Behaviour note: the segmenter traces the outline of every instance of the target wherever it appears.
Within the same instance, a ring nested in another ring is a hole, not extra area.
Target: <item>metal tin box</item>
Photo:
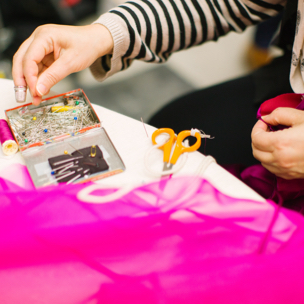
[[[125,166],[109,137],[106,131],[102,126],[100,121],[89,100],[81,88],[72,91],[44,99],[39,106],[28,104],[11,109],[5,111],[6,116],[14,137],[17,143],[33,181],[36,187],[57,183],[53,170],[50,165],[49,159],[55,157],[65,154],[72,156],[74,152],[89,147],[98,147],[102,152],[103,157],[108,165],[108,169],[95,173],[82,176],[73,182],[78,183],[97,180],[125,171]]]

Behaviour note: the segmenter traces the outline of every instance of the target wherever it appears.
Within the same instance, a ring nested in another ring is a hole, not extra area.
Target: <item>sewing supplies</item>
[[[73,110],[74,113],[74,110],[78,108],[79,107],[69,106],[53,106],[52,108],[51,106],[51,111],[52,113],[57,112],[64,112]],[[77,101],[77,105],[79,105],[79,101]],[[76,102],[75,103],[76,105]]]
[[[73,182],[82,176],[80,175],[82,174],[78,174],[78,175],[74,177],[68,181],[67,180],[67,184],[69,184]]]
[[[152,137],[152,141],[153,145],[147,152],[145,156],[145,167],[152,175],[156,176],[165,175],[169,175],[175,173],[181,169],[185,163],[187,158],[186,156],[188,152],[193,152],[199,149],[201,142],[201,138],[210,138],[210,136],[199,130],[195,129],[181,131],[177,136],[172,129],[168,128],[160,128],[153,132]],[[163,168],[161,172],[153,170],[149,164],[149,159],[150,153],[155,149],[160,149],[164,151],[163,158]],[[187,140],[184,139],[190,136],[196,137],[196,141],[193,145],[189,146]],[[156,138],[161,135],[164,135],[163,141],[159,143],[156,142]],[[177,162],[181,155],[183,155],[183,158],[177,166]],[[185,140],[185,145],[183,145],[184,140]],[[173,150],[174,143],[175,145]]]
[[[75,157],[69,158],[65,160],[57,161],[59,162],[54,163],[55,166],[61,164],[72,161],[73,160],[79,159],[84,157],[82,156],[78,156],[80,157]]]
[[[73,167],[74,167],[74,163],[71,163],[71,164],[67,166],[59,171],[58,170],[58,174],[60,174]]]
[[[33,181],[36,187],[64,182],[75,183],[84,182],[90,180],[96,180],[119,173],[124,171],[125,167],[120,157],[106,131],[101,125],[101,123],[93,107],[82,89],[78,89],[69,92],[50,97],[45,99],[37,106],[31,104],[27,104],[11,109],[5,111],[8,123]]]
[[[89,113],[91,110],[88,105],[83,104],[79,106],[76,117],[71,108],[70,110],[53,112],[50,110],[54,107],[48,108],[44,108],[39,112],[35,112],[34,114],[27,112],[22,115],[9,117],[9,121],[14,132],[21,146],[26,145],[30,145],[37,142],[44,142],[50,140],[54,137],[59,136],[65,133],[70,134],[74,136],[76,132],[95,124],[97,121],[92,119],[92,113]]]
[[[146,133],[147,137],[149,137],[147,131],[143,120],[141,116],[141,120],[143,124],[144,129]]]
[[[96,146],[94,145],[92,145],[91,150],[90,156],[93,158],[96,156]]]
[[[5,155],[9,156],[15,154],[18,150],[18,146],[15,140],[8,124],[6,120],[2,119],[0,119],[0,142],[2,146],[2,150]]]
[[[27,86],[14,86],[15,95],[16,101],[19,103],[21,103],[25,102],[26,98],[27,88]]]
[[[153,144],[157,144],[155,139],[159,135],[163,133],[169,134],[169,139],[166,143],[158,148],[164,151],[164,155],[163,160],[164,164],[163,171],[169,171],[177,161],[181,154],[188,152],[192,152],[198,150],[201,144],[201,140],[200,133],[196,132],[194,136],[198,139],[195,144],[189,147],[185,147],[182,143],[185,139],[191,135],[191,131],[184,131],[180,132],[176,137],[173,130],[168,128],[162,128],[155,131],[152,135],[152,140]],[[175,147],[171,158],[170,159],[171,152],[174,142],[177,142]]]
[[[91,147],[86,147],[79,150],[76,150],[70,154],[68,158],[66,154],[64,154],[48,159],[50,165],[54,172],[55,181],[71,183],[82,177],[96,173],[108,170],[109,166],[104,159],[103,154],[101,150],[98,146],[92,145]],[[60,175],[68,171],[67,170],[73,169],[76,168],[78,169],[72,171],[74,175],[64,175],[64,177],[60,176],[60,179],[56,178]],[[92,146],[94,146],[94,152],[95,156],[93,162],[86,161],[91,157],[92,151]],[[73,157],[74,155],[80,153],[83,155],[79,157]],[[56,166],[65,163],[65,165],[58,167]],[[67,158],[63,160],[62,158]],[[60,168],[60,171],[57,170]]]
[[[70,165],[72,164],[73,166],[73,163],[71,162],[67,163],[64,164],[64,165],[54,168],[53,169],[51,172],[53,174],[55,174],[55,171],[59,170],[63,168],[65,168]],[[77,164],[77,162],[74,163]]]
[[[62,176],[58,177],[55,179],[44,184],[46,186],[57,182],[61,180],[66,178],[75,173],[75,171],[71,171],[73,172],[70,172]]]
[[[80,154],[83,155],[82,152],[81,152],[69,143],[68,143],[70,146]]]

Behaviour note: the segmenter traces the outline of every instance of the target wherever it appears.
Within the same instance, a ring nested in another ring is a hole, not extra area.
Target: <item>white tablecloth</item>
[[[108,134],[126,166],[125,172],[97,181],[105,185],[121,187],[122,186],[139,185],[147,183],[157,179],[149,174],[145,169],[144,164],[144,157],[145,153],[152,145],[151,140],[151,136],[155,128],[145,124],[146,131],[142,122],[133,119],[94,104],[94,100],[90,100],[93,104],[95,110]],[[255,192],[215,163],[211,163],[202,176],[207,179],[215,186],[224,193],[231,196],[242,198],[254,199],[263,201],[263,199]],[[23,105],[15,101],[13,85],[13,80],[0,79],[0,90],[1,94],[0,109],[0,118],[5,118],[4,110]],[[188,154],[188,159],[184,167],[177,173],[173,176],[192,175],[196,172],[198,167],[204,160],[205,156],[198,152],[194,152]],[[11,164],[16,163],[24,164],[24,161],[19,151],[13,158],[5,157],[1,149],[0,156],[0,172],[3,170],[9,170]],[[154,158],[154,167],[162,168],[162,151],[158,150]],[[29,92],[26,103],[32,101]],[[146,130],[149,136],[147,138]]]

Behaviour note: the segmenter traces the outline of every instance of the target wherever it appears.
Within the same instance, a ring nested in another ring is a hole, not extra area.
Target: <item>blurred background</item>
[[[171,56],[167,63],[161,65],[141,62],[134,62],[128,70],[117,74],[101,83],[97,82],[90,73],[89,69],[69,76],[53,87],[53,91],[61,93],[80,88],[84,90],[91,102],[105,107],[138,120],[142,119],[146,122],[150,116],[164,105],[179,96],[194,90],[206,87],[241,76],[269,61],[272,57],[280,54],[279,50],[273,47],[269,47],[270,40],[278,25],[279,19],[271,27],[267,26],[263,28],[251,27],[241,34],[232,33],[220,38],[218,42],[208,42],[203,45],[194,47],[190,50],[177,52]],[[29,37],[36,27],[42,24],[51,23],[74,25],[90,24],[102,13],[124,1],[117,0],[0,0],[0,78],[6,78],[11,79],[11,63],[13,55],[24,40]]]

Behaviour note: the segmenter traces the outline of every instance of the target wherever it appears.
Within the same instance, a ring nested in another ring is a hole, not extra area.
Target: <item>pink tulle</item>
[[[62,185],[37,189],[26,190],[0,177],[0,251],[0,304],[73,303],[220,303],[302,303],[304,299],[302,278],[304,270],[303,256],[304,252],[304,218],[299,214],[271,203],[231,198],[220,192],[207,181],[200,178],[184,177],[148,184],[133,190],[122,198],[110,203],[92,204],[82,202],[77,199],[77,193],[87,185]],[[99,194],[107,193],[107,190],[99,190]]]

